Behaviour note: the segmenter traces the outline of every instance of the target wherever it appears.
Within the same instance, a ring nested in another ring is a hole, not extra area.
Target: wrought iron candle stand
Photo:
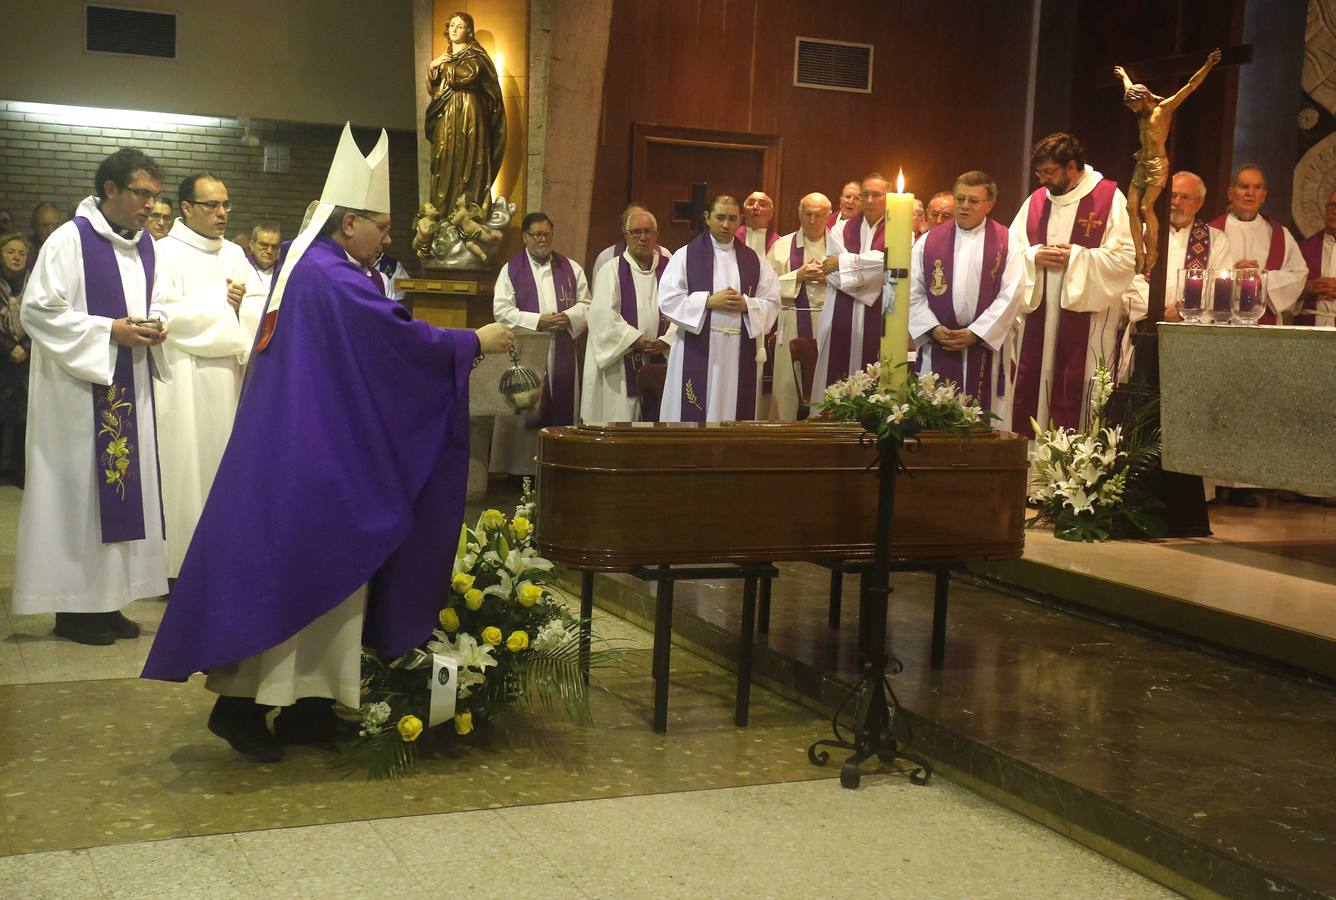
[[[926,786],[934,768],[924,757],[907,751],[912,735],[906,723],[903,740],[897,739],[894,711],[899,705],[887,676],[902,671],[902,663],[887,653],[888,609],[892,588],[890,578],[892,563],[892,527],[896,480],[906,436],[913,442],[913,430],[882,436],[876,416],[860,422],[878,446],[878,498],[874,563],[860,593],[858,662],[861,676],[832,718],[833,739],[820,739],[808,747],[808,758],[813,765],[825,766],[831,753],[820,746],[854,751],[841,766],[840,785],[851,790],[859,786],[862,775],[898,772],[894,765],[898,758],[914,764],[908,775],[912,783]],[[853,726],[841,726],[840,718],[851,703],[856,704]],[[887,269],[887,282],[893,297],[897,273],[904,278],[909,274]],[[882,767],[865,773],[860,767],[875,756]]]

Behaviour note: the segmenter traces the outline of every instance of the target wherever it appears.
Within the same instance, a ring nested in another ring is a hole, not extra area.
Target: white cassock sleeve
[[[703,325],[709,293],[703,291],[687,292],[686,248],[681,248],[673,254],[660,281],[658,297],[661,313],[677,326],[693,334],[700,334]]]
[[[840,268],[828,276],[828,284],[836,290],[843,291],[865,306],[869,306],[879,301],[885,281],[885,257],[882,251],[870,250],[862,253],[854,253],[846,252],[839,254]]]
[[[67,275],[76,272],[81,283],[83,267],[77,230],[70,235],[53,236],[42,249],[21,300],[21,323],[35,345],[54,359],[61,369],[74,378],[102,385],[111,385],[119,347],[111,341],[112,319],[88,314],[84,302],[76,309],[69,299],[74,291],[82,292],[83,284],[72,284]]]
[[[589,332],[587,351],[595,366],[601,369],[620,363],[625,354],[641,336],[641,332],[626,322],[620,312],[620,295],[617,265],[604,265],[598,269],[592,298],[587,315],[587,325]]]
[[[252,278],[247,285],[247,292],[243,298],[238,317],[246,343],[248,357],[258,331],[269,296],[270,287],[257,278]]]
[[[1023,308],[1022,290],[1025,267],[1025,247],[1011,236],[1007,262],[997,296],[986,310],[967,327],[984,343],[994,351],[1001,350]]]
[[[185,253],[159,256],[163,263],[158,279],[162,292],[161,308],[170,323],[167,341],[184,353],[205,358],[236,356],[243,360],[250,350],[245,330],[239,320],[239,315],[227,301],[227,284],[210,284],[189,289],[190,273],[185,269],[190,265],[192,256],[202,255],[188,249]],[[245,283],[246,273],[231,271],[229,276],[236,282]]]
[[[1278,315],[1294,307],[1304,292],[1309,276],[1309,270],[1298,245],[1289,230],[1284,229],[1284,239],[1286,252],[1280,269],[1268,270],[1266,276],[1266,287],[1268,302],[1274,312]],[[1271,227],[1282,227],[1276,223]]]
[[[801,239],[801,231],[794,234],[782,236],[773,244],[767,255],[767,261],[773,270],[778,273],[779,295],[782,306],[792,306],[797,296],[800,286],[796,276],[796,270],[789,270],[789,264],[793,241]]]
[[[749,335],[761,340],[777,322],[780,305],[778,277],[771,266],[762,258],[760,268],[760,276],[755,296],[746,297],[748,314],[746,320]]]
[[[928,302],[924,285],[923,259],[924,251],[923,241],[916,241],[913,245],[911,253],[910,280],[910,292],[908,329],[916,348],[920,348],[931,341],[931,331],[941,323],[932,311]]]
[[[1210,227],[1211,248],[1207,267],[1211,269],[1222,268],[1233,268],[1235,256],[1227,234],[1222,230]],[[1308,269],[1305,267],[1305,278]]]
[[[586,329],[586,323],[591,301],[590,288],[583,270],[576,262],[570,261],[576,280],[576,302],[565,311],[570,320],[570,335],[574,338],[580,336]]]
[[[540,314],[518,310],[515,299],[515,292],[508,273],[508,266],[503,264],[494,287],[493,302],[494,320],[513,329],[537,333]]]

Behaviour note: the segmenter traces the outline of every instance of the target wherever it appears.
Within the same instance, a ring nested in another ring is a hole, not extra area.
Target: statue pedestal
[[[396,279],[395,286],[407,293],[405,304],[416,318],[441,328],[478,328],[493,321],[492,294],[496,276],[493,272],[448,269],[436,270],[427,269],[422,278]]]

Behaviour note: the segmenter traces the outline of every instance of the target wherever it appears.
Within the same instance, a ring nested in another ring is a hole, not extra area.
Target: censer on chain
[[[533,370],[520,364],[516,348],[512,345],[508,352],[513,365],[502,374],[499,386],[499,391],[509,406],[518,414],[537,415],[543,392],[542,380]]]

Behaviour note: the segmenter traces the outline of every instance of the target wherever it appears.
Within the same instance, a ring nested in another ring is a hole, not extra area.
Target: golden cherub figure
[[[1136,162],[1127,197],[1127,207],[1136,254],[1136,272],[1149,275],[1157,260],[1159,223],[1154,211],[1154,205],[1170,177],[1166,146],[1174,112],[1190,94],[1200,86],[1207,74],[1221,60],[1221,51],[1216,48],[1185,85],[1167,99],[1154,94],[1143,84],[1134,84],[1124,68],[1116,65],[1113,73],[1124,81],[1124,104],[1137,115],[1140,149],[1133,155]]]

